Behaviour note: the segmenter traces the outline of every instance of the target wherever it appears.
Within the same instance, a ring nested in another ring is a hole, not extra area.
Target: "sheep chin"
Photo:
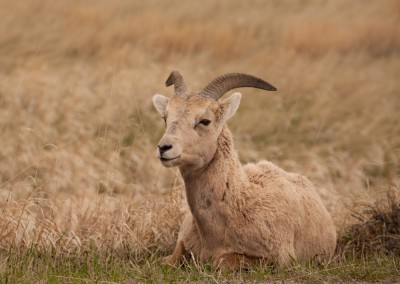
[[[163,166],[168,167],[170,167],[179,166],[181,162],[181,156],[177,156],[179,157],[171,158],[172,159],[161,158],[160,160],[163,165]]]

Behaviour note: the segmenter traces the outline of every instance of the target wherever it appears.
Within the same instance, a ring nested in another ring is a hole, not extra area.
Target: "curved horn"
[[[228,73],[218,77],[212,81],[203,89],[201,93],[208,95],[212,97],[217,100],[230,90],[241,87],[250,87],[267,90],[268,91],[276,91],[277,89],[273,86],[267,82],[259,78],[255,77],[251,75],[240,73]]]
[[[185,93],[187,93],[187,88],[181,75],[178,71],[172,71],[169,76],[165,83],[165,84],[167,87],[172,85],[173,84],[174,85],[174,89],[175,95]]]

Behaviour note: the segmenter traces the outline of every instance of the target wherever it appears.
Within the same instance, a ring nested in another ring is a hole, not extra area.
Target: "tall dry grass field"
[[[226,72],[243,72],[256,75],[278,87],[278,92],[273,94],[251,89],[242,89],[244,96],[238,114],[229,122],[241,160],[245,162],[268,159],[288,170],[304,174],[314,181],[340,232],[356,220],[349,218],[359,204],[371,204],[391,192],[392,199],[398,198],[400,183],[400,1],[337,0],[333,1],[174,1],[64,1],[34,0],[22,1],[0,0],[0,275],[9,269],[7,251],[23,254],[32,247],[41,252],[50,252],[60,258],[95,250],[100,254],[138,261],[156,253],[168,253],[174,244],[185,204],[178,170],[162,168],[154,153],[165,126],[151,104],[151,96],[158,92],[169,96],[173,90],[165,88],[164,81],[172,69],[180,70],[191,90],[198,90],[215,77]]]

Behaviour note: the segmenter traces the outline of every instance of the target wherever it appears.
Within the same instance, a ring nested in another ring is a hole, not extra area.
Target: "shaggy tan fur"
[[[275,262],[279,265],[287,265],[294,261],[306,261],[310,259],[329,259],[335,250],[336,242],[336,232],[334,223],[310,181],[303,176],[287,172],[267,161],[242,166],[234,149],[232,137],[226,122],[235,112],[239,104],[241,95],[237,92],[227,99],[219,101],[194,93],[183,96],[174,96],[169,99],[160,95],[153,96],[153,101],[157,109],[166,120],[167,129],[158,146],[169,145],[171,148],[164,152],[159,150],[159,157],[165,166],[178,166],[183,177],[190,211],[182,224],[174,253],[164,260],[170,264],[179,263],[186,254],[191,253],[202,262],[212,261],[213,267],[233,271],[243,265],[250,265],[261,262]],[[209,126],[201,123],[204,119],[209,120]]]

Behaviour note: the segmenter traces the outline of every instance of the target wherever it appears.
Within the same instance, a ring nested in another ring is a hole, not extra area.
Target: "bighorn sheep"
[[[241,97],[241,93],[235,93],[225,99],[220,99],[227,91],[241,87],[252,87],[272,91],[277,89],[263,80],[250,75],[239,73],[228,73],[213,80],[199,93],[189,92],[179,72],[173,70],[166,82],[166,86],[174,85],[175,94],[170,98],[157,94],[153,96],[153,102],[156,109],[162,116],[166,124],[166,131],[158,145],[158,156],[164,166],[169,167],[178,166],[184,181],[187,199],[190,211],[182,223],[175,249],[171,256],[165,257],[165,263],[178,264],[184,255],[191,253],[201,261],[211,261],[213,267],[233,271],[241,266],[262,262],[272,262],[285,266],[294,261],[304,261],[315,258],[326,259],[332,256],[336,245],[336,231],[333,221],[310,181],[301,175],[286,172],[268,161],[262,161],[256,164],[251,163],[242,166],[234,149],[231,133],[226,125],[227,120],[233,116],[238,108]]]

